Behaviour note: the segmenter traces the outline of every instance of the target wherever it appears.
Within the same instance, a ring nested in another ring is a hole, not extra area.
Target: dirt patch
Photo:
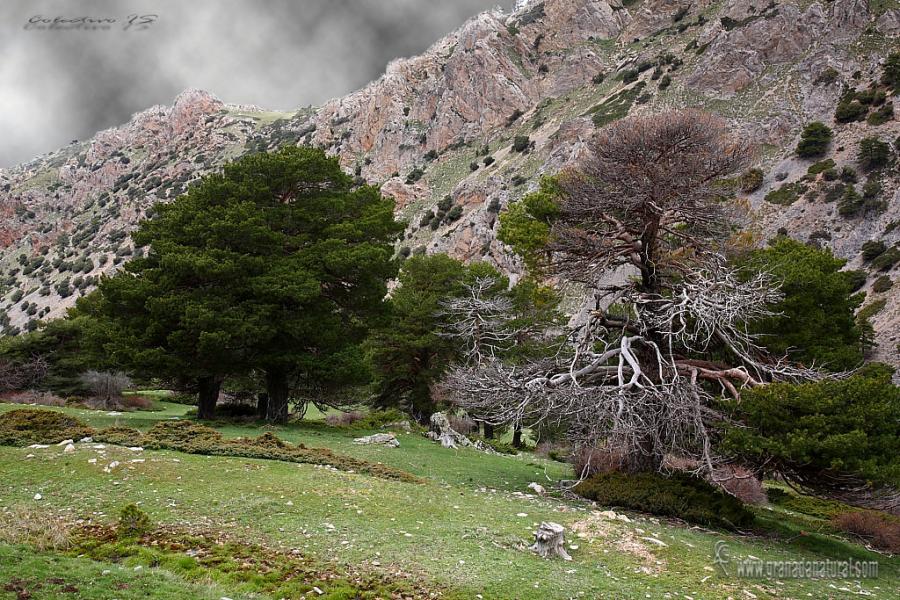
[[[643,543],[629,527],[622,523],[614,521],[597,513],[593,513],[588,517],[573,524],[571,528],[575,536],[589,543],[595,540],[603,540],[605,544],[614,546],[618,550],[626,553],[640,560],[640,571],[646,574],[660,573],[666,569],[666,561],[655,556],[647,545]]]

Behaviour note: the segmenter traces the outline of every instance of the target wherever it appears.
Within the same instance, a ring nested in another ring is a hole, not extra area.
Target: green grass
[[[0,544],[0,596],[3,600],[17,598],[17,591],[29,592],[31,596],[18,596],[38,600],[71,600],[75,598],[95,598],[129,600],[152,598],[171,600],[218,600],[228,593],[216,585],[189,583],[164,570],[144,568],[136,570],[119,565],[62,555],[58,553],[38,552],[25,546]]]
[[[698,598],[740,597],[745,589],[760,597],[772,597],[766,590],[793,597],[837,597],[827,581],[738,581],[712,571],[712,551],[717,539],[728,540],[731,556],[790,559],[846,556],[847,548],[868,557],[872,553],[828,535],[798,536],[793,530],[810,529],[809,522],[794,519],[787,511],[761,509],[776,537],[709,532],[635,514],[631,523],[605,521],[586,503],[524,495],[531,480],[552,488],[552,481],[572,476],[568,466],[526,454],[516,457],[486,455],[473,450],[446,450],[415,433],[399,433],[400,449],[355,445],[351,440],[361,432],[330,428],[320,422],[267,428],[283,439],[395,466],[428,479],[427,484],[408,484],[318,467],[263,460],[198,456],[169,451],[134,452],[111,445],[101,451],[81,444],[74,454],[63,454],[61,449],[0,448],[0,506],[37,506],[69,516],[112,524],[122,506],[134,502],[160,525],[225,531],[250,543],[273,547],[299,548],[311,557],[357,567],[377,559],[383,570],[395,565],[422,579],[471,597],[481,593],[484,598],[542,598],[663,596],[666,592]],[[544,561],[524,550],[536,525],[549,519],[567,527],[574,561]],[[162,402],[162,412],[111,415],[106,412],[61,408],[97,428],[116,424],[148,429],[156,421],[180,416],[191,407]],[[41,577],[53,559],[73,561],[72,576],[94,569],[94,563],[30,552],[28,566],[15,569],[15,577]],[[897,559],[882,557],[880,580],[861,582],[866,589],[890,590],[900,585]],[[260,435],[262,427],[224,424],[218,428],[227,437]],[[621,541],[635,539],[647,552],[643,557],[621,549]],[[151,590],[142,598],[208,597],[202,589],[193,597]],[[604,534],[575,537],[573,526],[579,527]],[[81,591],[84,598],[110,598],[110,594]],[[643,536],[662,540],[667,546],[641,542]],[[116,459],[122,464],[106,474],[103,468]],[[0,404],[0,413],[21,407]],[[20,550],[5,548],[6,552],[24,556]],[[163,572],[159,580],[172,582]]]

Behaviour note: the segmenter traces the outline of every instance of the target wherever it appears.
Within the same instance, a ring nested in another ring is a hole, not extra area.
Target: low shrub
[[[835,119],[838,123],[847,123],[855,121],[861,121],[865,119],[868,112],[868,107],[856,100],[843,100],[836,106]]]
[[[893,283],[890,277],[886,275],[882,275],[875,280],[872,287],[873,292],[878,293],[882,293],[892,289]]]
[[[378,410],[372,411],[362,417],[363,418],[356,422],[355,427],[362,429],[379,429],[403,423],[409,424],[409,417],[404,413],[396,409],[388,409],[384,410]]]
[[[52,444],[68,439],[76,440],[93,435],[93,430],[78,419],[57,411],[36,409],[17,409],[0,415],[0,445],[19,446],[25,446],[37,443]]]
[[[21,404],[32,404],[44,406],[52,406],[61,407],[67,404],[66,400],[50,392],[46,392],[31,390],[12,392],[6,393],[0,396],[0,401],[8,403]]]
[[[832,169],[836,166],[834,160],[829,158],[829,159],[822,160],[815,163],[808,168],[807,173],[811,175],[815,175]]]
[[[807,186],[799,182],[796,182],[783,185],[767,193],[765,197],[765,201],[775,204],[784,206],[788,206],[797,201],[802,194],[806,192]]]
[[[767,500],[771,503],[787,510],[821,519],[828,520],[838,514],[853,511],[860,510],[838,501],[819,498],[813,496],[801,495],[789,492],[779,488],[771,488],[766,491]]]
[[[345,471],[362,473],[393,480],[418,483],[422,480],[405,471],[384,465],[338,454],[323,448],[308,448],[302,444],[294,446],[284,442],[271,433],[265,433],[254,439],[224,439],[218,430],[190,421],[176,420],[157,422],[146,434],[120,427],[104,429],[94,435],[94,440],[128,446],[141,446],[148,449],[168,449],[194,454],[265,459],[328,466]],[[128,438],[127,433],[133,433],[134,438]]]
[[[893,106],[890,102],[869,114],[866,120],[867,124],[871,126],[878,126],[893,120],[894,114]]]
[[[130,427],[120,426],[114,426],[103,429],[94,435],[94,441],[123,446],[139,446],[143,445],[143,433],[136,429]]]
[[[625,474],[618,472],[599,473],[579,483],[573,490],[580,495],[606,506],[621,507],[657,515],[679,518],[692,523],[728,529],[734,529],[751,525],[754,519],[753,514],[743,506],[739,500],[719,490],[704,480],[685,473],[677,473],[667,476],[656,473]]]
[[[512,151],[522,153],[529,149],[531,142],[529,136],[525,135],[516,135],[512,147]]]
[[[887,246],[883,241],[877,240],[872,240],[865,242],[862,246],[861,251],[863,259],[868,262],[876,258],[887,250]]]
[[[874,511],[865,510],[842,513],[834,516],[831,520],[832,524],[840,530],[857,536],[879,549],[895,554],[900,552],[900,519]]]
[[[743,193],[752,193],[761,187],[764,178],[764,174],[762,170],[758,168],[751,168],[743,173],[740,179],[740,188]]]
[[[360,421],[363,417],[363,413],[360,411],[351,411],[347,412],[339,412],[326,415],[325,422],[332,427],[349,427]]]
[[[166,401],[173,403],[193,406],[197,404],[197,397],[195,394],[181,393],[176,393],[166,398]]]
[[[151,531],[152,524],[148,515],[132,503],[124,507],[120,513],[117,528],[117,533],[119,537],[127,538],[134,537],[139,537]]]
[[[895,246],[887,250],[871,261],[872,267],[880,271],[889,271],[898,262],[900,262],[900,248]]]

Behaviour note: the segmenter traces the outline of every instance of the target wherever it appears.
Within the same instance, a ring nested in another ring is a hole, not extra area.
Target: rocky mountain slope
[[[748,229],[759,242],[781,230],[798,239],[831,247],[851,268],[868,270],[867,301],[878,344],[876,358],[900,365],[900,285],[884,290],[884,277],[898,279],[898,265],[864,262],[860,252],[865,241],[882,240],[890,250],[900,242],[900,177],[896,169],[867,174],[856,161],[860,139],[875,136],[899,149],[900,121],[887,110],[897,91],[878,86],[885,57],[900,46],[900,3],[896,0],[722,0],[520,0],[513,12],[492,11],[478,15],[419,56],[392,62],[382,77],[350,95],[292,113],[269,112],[257,107],[230,105],[200,90],[187,90],[169,107],[157,106],[137,114],[127,123],[0,173],[0,316],[6,335],[35,327],[37,320],[60,316],[78,297],[135,253],[128,235],[153,203],[178,196],[197,177],[244,153],[296,142],[318,145],[339,156],[346,169],[395,197],[399,214],[410,223],[397,252],[446,252],[466,260],[489,260],[516,278],[523,268],[495,238],[497,214],[537,184],[537,179],[575,161],[596,128],[626,114],[685,106],[699,107],[725,116],[736,132],[758,147],[757,166],[764,174],[758,190],[736,193],[752,209]],[[835,129],[826,164],[797,158],[793,152],[804,124],[819,120]],[[838,210],[849,186],[863,198],[856,211]],[[837,123],[834,113],[841,102],[853,104],[854,120]],[[875,95],[850,101],[846,90],[869,90]]]

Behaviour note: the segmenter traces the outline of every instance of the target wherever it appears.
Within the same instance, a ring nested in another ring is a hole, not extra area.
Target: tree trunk
[[[285,423],[288,418],[288,402],[289,392],[288,373],[286,369],[278,368],[273,368],[266,371],[266,387],[268,398],[266,420],[275,423]]]
[[[485,439],[493,439],[495,434],[494,433],[494,425],[484,422],[483,425],[483,435]]]
[[[512,442],[512,446],[517,449],[521,449],[523,447],[522,438],[522,432],[521,425],[517,424],[514,427]]]
[[[222,383],[222,379],[215,376],[198,377],[198,418],[204,420],[214,419],[215,415],[215,409]]]
[[[258,419],[264,419],[267,417],[268,405],[268,393],[262,392],[257,395],[257,407],[256,411]]]
[[[660,470],[664,457],[656,447],[653,436],[648,436],[639,442],[639,449],[631,451],[625,458],[624,463],[625,470],[629,473],[657,472]]]

